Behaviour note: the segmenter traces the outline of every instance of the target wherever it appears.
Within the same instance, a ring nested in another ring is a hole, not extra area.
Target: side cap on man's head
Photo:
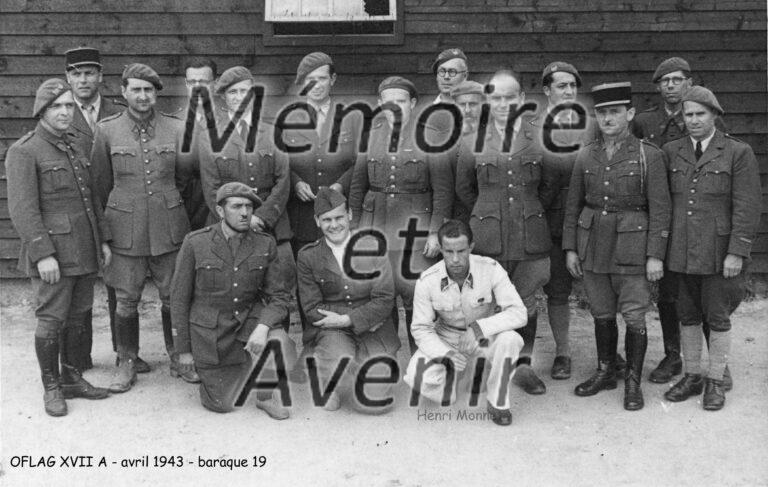
[[[314,215],[318,217],[325,213],[334,209],[346,203],[347,200],[345,196],[337,191],[328,187],[323,186],[319,188],[314,203]]]

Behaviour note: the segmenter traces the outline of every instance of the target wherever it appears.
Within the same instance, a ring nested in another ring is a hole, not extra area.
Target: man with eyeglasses
[[[101,96],[100,91],[102,80],[102,67],[99,50],[88,47],[80,47],[66,51],[65,56],[67,82],[70,84],[76,107],[69,131],[72,136],[71,141],[80,154],[89,155],[91,151],[96,123],[102,119],[122,111],[122,107]],[[73,346],[79,343],[79,347],[71,352],[71,363],[82,371],[93,367],[91,355],[92,347],[92,309],[89,309],[83,322],[82,330],[70,327],[65,330],[65,340]],[[108,305],[113,346],[114,349],[114,312],[116,301],[113,288],[108,287]]]
[[[439,93],[433,103],[454,103],[451,93],[452,89],[467,79],[468,75],[467,57],[462,50],[458,48],[449,48],[440,53],[432,65],[432,70],[435,75]]]
[[[685,91],[692,86],[691,69],[687,61],[679,57],[672,57],[661,62],[655,71],[652,79],[663,99],[663,103],[647,109],[637,114],[633,123],[633,132],[636,137],[648,140],[661,147],[668,142],[680,139],[688,135],[682,112],[682,97]],[[676,307],[678,285],[674,273],[666,272],[658,284],[658,309],[663,339],[665,356],[649,376],[649,381],[656,383],[667,383],[675,376],[681,373],[682,369],[679,322]],[[727,391],[732,387],[730,371],[726,369],[724,382]],[[724,132],[725,128],[718,116],[716,121],[718,129]],[[709,327],[704,323],[705,336],[708,336]]]

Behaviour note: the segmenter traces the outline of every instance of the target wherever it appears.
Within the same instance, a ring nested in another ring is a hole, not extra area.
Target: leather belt
[[[599,205],[587,204],[586,206],[591,209],[610,213],[626,211],[648,211],[648,206],[629,206]]]
[[[410,190],[412,191],[405,190],[401,190],[396,188],[394,189],[388,186],[388,187],[369,186],[369,191],[376,192],[388,193],[403,194],[425,194],[431,192],[427,189],[423,190]]]

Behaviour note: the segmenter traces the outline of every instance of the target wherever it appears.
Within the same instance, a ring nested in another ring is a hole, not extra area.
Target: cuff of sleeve
[[[746,258],[748,258],[750,255],[752,244],[752,240],[742,237],[732,236],[730,242],[729,241],[728,253],[731,254]]]
[[[50,238],[46,235],[42,235],[30,241],[27,247],[30,260],[35,263],[44,258],[55,254],[56,250]]]
[[[355,334],[358,335],[370,329],[364,319],[362,319],[362,314],[355,310],[353,310],[347,313],[350,319],[352,329]]]
[[[667,243],[667,238],[661,238],[656,241],[648,243],[647,252],[647,257],[651,257],[656,258],[663,261],[665,257],[666,253]]]

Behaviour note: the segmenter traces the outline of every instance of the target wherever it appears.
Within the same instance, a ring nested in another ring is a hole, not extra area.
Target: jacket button
[[[322,162],[322,158],[318,158],[317,161],[318,162]]]
[[[154,192],[150,191],[149,190],[148,195],[152,195],[153,193]]]
[[[691,193],[695,193],[695,189],[691,189],[690,191]]]
[[[394,198],[395,195],[391,193],[389,196],[391,197],[389,198]]]
[[[606,186],[610,184],[609,181],[604,181],[604,185],[606,185]]]
[[[144,149],[143,151],[144,153],[148,153],[148,149]]]
[[[689,200],[689,204],[694,204],[694,200]]]
[[[251,167],[253,166],[253,163],[249,163],[248,166]]]
[[[238,302],[238,298],[236,296],[233,300],[234,302]]]
[[[606,171],[610,171],[611,167],[610,169],[610,166],[609,166],[605,168]]]
[[[395,175],[393,173],[391,176],[390,174],[390,179],[393,180],[395,179]]]
[[[233,287],[237,287],[238,285],[239,284],[235,282],[234,284],[233,282]]]
[[[513,187],[513,184],[508,184],[508,187],[511,188]]]
[[[391,167],[391,170],[395,170],[396,168],[395,164],[394,166],[393,164]]]
[[[240,269],[238,267],[234,267],[233,271],[234,270],[236,272]]]
[[[150,174],[151,171],[150,170],[146,170],[146,174]]]
[[[150,161],[148,159],[145,159],[144,161],[147,165]]]
[[[687,215],[691,216],[689,215],[692,215],[692,211],[688,211],[687,214]]]
[[[603,199],[607,201],[609,198],[608,196],[604,196],[604,198]]]
[[[602,210],[602,215],[604,216],[608,214],[608,212],[604,210],[603,212]]]

